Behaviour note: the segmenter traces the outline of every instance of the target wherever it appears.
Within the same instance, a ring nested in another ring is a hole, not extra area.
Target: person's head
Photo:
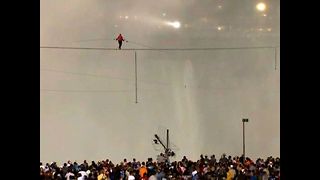
[[[81,177],[82,175],[82,174],[78,172],[77,175],[77,177]]]
[[[80,171],[85,171],[86,169],[84,165],[82,163],[80,166]]]

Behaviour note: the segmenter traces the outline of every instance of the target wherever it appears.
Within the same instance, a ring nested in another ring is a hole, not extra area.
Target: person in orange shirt
[[[145,173],[147,174],[147,169],[145,165],[145,162],[142,162],[142,165],[139,170],[139,174],[141,178],[143,178]]]

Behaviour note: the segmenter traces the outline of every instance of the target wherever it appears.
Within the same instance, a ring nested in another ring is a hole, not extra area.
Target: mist
[[[84,161],[110,159],[114,162],[119,162],[125,158],[130,159],[135,158],[142,161],[150,157],[155,158],[162,149],[153,144],[154,133],[165,139],[166,128],[170,130],[170,143],[176,154],[175,160],[179,160],[184,156],[196,160],[202,154],[219,156],[223,153],[240,156],[242,152],[242,118],[248,118],[246,125],[246,156],[254,158],[270,156],[280,157],[280,66],[279,1],[265,1],[267,9],[260,13],[256,8],[257,1],[249,0],[238,1],[226,0],[209,1],[177,0],[150,1],[142,0],[134,1],[88,0],[42,0],[40,10],[40,46],[79,47],[93,47],[114,48],[114,50],[100,50],[40,49],[40,160],[44,162],[65,162],[69,160]],[[120,32],[128,42],[123,43],[123,50],[116,50],[118,45],[114,40]],[[178,49],[196,48],[204,50],[183,50],[165,51],[158,48]],[[167,22],[180,21],[180,28],[173,28]],[[204,48],[223,48],[206,51]],[[125,49],[143,49],[134,51]],[[156,50],[146,50],[152,48]]]

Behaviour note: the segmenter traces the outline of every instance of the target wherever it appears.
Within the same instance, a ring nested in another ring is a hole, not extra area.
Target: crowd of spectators
[[[93,161],[89,164],[85,159],[82,163],[73,162],[69,161],[60,166],[55,162],[44,164],[40,162],[40,179],[45,180],[73,180],[71,179],[80,180],[166,180],[170,179],[201,180],[267,180],[280,180],[280,158],[275,158],[271,156],[264,159],[259,158],[254,161],[248,157],[240,156],[231,157],[224,154],[219,158],[214,155],[209,156],[211,157],[200,155],[200,160],[193,161],[184,156],[180,161],[176,161],[170,162],[164,159],[160,160],[159,159],[155,160],[149,158],[145,161],[137,161],[134,157],[131,162],[124,158],[123,161],[118,164],[114,164],[111,160],[108,159],[97,162]]]

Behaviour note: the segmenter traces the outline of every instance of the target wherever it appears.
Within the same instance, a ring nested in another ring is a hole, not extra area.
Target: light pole
[[[245,156],[245,122],[248,122],[250,120],[246,119],[242,119],[243,125],[243,162],[244,164]]]

